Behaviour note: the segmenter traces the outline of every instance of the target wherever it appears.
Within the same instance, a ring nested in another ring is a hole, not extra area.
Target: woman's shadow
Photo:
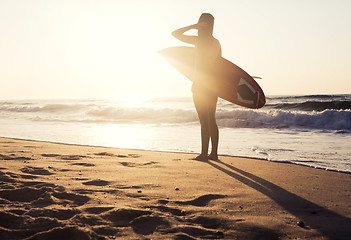
[[[211,166],[223,172],[235,179],[260,192],[270,198],[290,213],[302,221],[308,226],[318,231],[329,239],[350,239],[351,233],[351,219],[334,212],[312,202],[286,190],[266,180],[218,160],[219,161],[208,161],[207,163]]]

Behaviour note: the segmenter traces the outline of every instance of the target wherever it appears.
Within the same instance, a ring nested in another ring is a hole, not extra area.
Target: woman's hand
[[[191,29],[198,29],[199,24],[193,24],[188,27]]]

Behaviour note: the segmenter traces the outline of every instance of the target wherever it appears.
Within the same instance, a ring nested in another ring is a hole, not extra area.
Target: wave
[[[339,133],[344,131],[346,133],[351,130],[351,110],[325,110],[321,112],[295,112],[279,110],[262,111],[244,110],[237,110],[229,112],[219,112],[217,116],[219,127],[240,128],[244,127],[249,128],[273,128],[277,129],[286,128],[298,128],[324,130],[337,130]]]
[[[4,103],[0,104],[0,112],[29,112],[46,112],[75,111],[80,110],[87,107],[86,105],[80,104],[73,105],[71,104],[47,104],[42,106],[35,104],[29,103],[19,104],[7,103]]]
[[[304,111],[313,111],[336,110],[344,110],[351,109],[351,95],[314,95],[292,96],[281,96],[267,97],[267,105],[263,108],[273,109],[277,109],[297,111],[297,110]]]
[[[3,119],[21,119],[39,122],[62,122],[103,123],[126,124],[198,124],[198,118],[194,108],[190,106],[191,100],[182,100],[181,104],[178,99],[173,102],[170,100],[166,102],[160,101],[145,104],[138,107],[131,107],[114,102],[108,101],[67,101],[53,101],[13,102],[0,102],[0,117]],[[271,100],[265,107],[259,110],[253,110],[241,108],[223,101],[219,101],[217,115],[216,115],[219,127],[236,128],[270,128],[274,129],[291,128],[334,131],[341,134],[347,134],[351,132],[351,100],[329,101],[309,101],[299,102],[295,101],[285,102],[287,100]]]
[[[288,110],[292,110],[311,111],[315,111],[334,110],[344,110],[351,109],[351,100],[349,101],[307,101],[299,103],[295,102],[291,103],[285,103],[267,104],[267,108],[283,109]]]
[[[333,130],[337,133],[349,133],[351,130],[351,110],[327,110],[320,112],[295,112],[279,110],[261,111],[238,109],[231,111],[218,111],[216,116],[219,127],[230,128],[263,128],[282,129],[286,128],[295,129]],[[161,109],[141,108],[137,109],[117,108],[94,109],[82,115],[74,115],[69,118],[65,117],[64,118],[56,117],[46,118],[38,117],[31,119],[37,121],[80,122],[131,124],[191,124],[198,123],[198,119],[195,111],[175,109]]]
[[[351,99],[351,95],[349,94],[330,95],[322,94],[316,94],[314,95],[299,95],[291,96],[293,95],[275,96],[267,96],[267,99],[272,100],[293,100],[306,99],[310,99],[314,100],[319,99],[317,100],[330,99],[336,99],[345,100],[349,100]]]

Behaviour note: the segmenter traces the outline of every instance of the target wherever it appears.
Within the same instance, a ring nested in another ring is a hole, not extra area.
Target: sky
[[[184,77],[164,61],[157,52],[163,48],[186,45],[171,36],[171,32],[178,28],[196,23],[202,12],[210,12],[215,18],[214,36],[221,42],[223,56],[236,64],[252,75],[262,77],[258,82],[267,95],[342,94],[350,94],[351,88],[351,1],[347,0],[222,0],[218,1],[202,0],[94,0],[0,0],[0,99],[70,99],[123,98],[128,99],[158,97],[191,97],[191,82]],[[188,34],[197,34],[193,31]]]

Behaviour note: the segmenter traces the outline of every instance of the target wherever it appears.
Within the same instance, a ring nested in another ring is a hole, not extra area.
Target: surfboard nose
[[[257,108],[256,109],[260,108],[264,106],[266,101],[264,95],[260,93],[261,92],[256,90],[250,85],[249,85],[245,79],[241,78],[237,87],[237,95],[238,99],[240,102],[249,104],[253,106],[253,108]]]
[[[266,103],[266,101],[265,96],[261,96],[259,100],[257,105],[257,109],[260,108],[262,108]]]

